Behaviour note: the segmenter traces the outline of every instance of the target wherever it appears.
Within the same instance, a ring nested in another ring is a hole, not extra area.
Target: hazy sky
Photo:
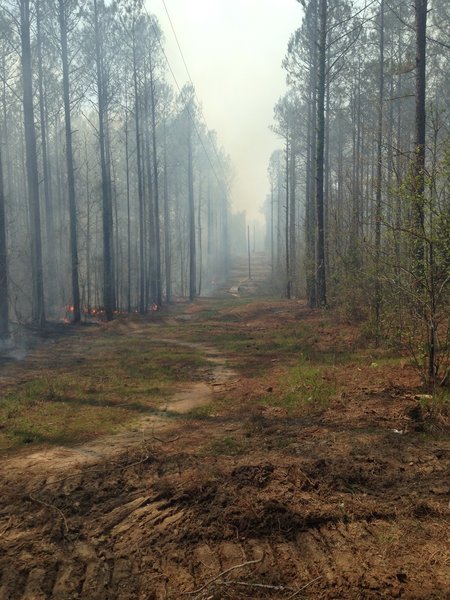
[[[302,14],[301,5],[295,0],[164,0],[179,40],[209,128],[217,131],[219,140],[231,157],[235,170],[235,176],[232,188],[234,210],[246,209],[250,218],[256,217],[268,191],[267,168],[270,153],[281,144],[268,128],[272,121],[273,105],[286,89],[284,72],[281,65],[290,35],[300,26]],[[166,51],[180,87],[188,80],[164,7],[163,0],[147,0],[147,9],[158,17],[166,39]]]

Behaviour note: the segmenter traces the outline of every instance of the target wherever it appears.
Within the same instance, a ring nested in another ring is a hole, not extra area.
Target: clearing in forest
[[[115,323],[69,329],[67,334],[54,333],[20,362],[5,361],[0,370],[2,392],[0,442],[2,448],[0,524],[0,600],[122,600],[288,598],[329,599],[413,598],[442,600],[450,597],[450,480],[450,438],[445,414],[432,414],[408,358],[370,346],[357,325],[346,323],[335,314],[309,310],[303,302],[253,298],[249,287],[236,285],[236,294],[176,305],[153,315],[119,319]]]

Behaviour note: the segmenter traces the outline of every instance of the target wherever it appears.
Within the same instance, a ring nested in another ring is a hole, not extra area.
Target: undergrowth
[[[332,398],[336,393],[336,386],[335,382],[324,376],[323,368],[313,367],[308,364],[303,364],[288,369],[281,381],[278,390],[264,396],[261,400],[264,405],[284,408],[291,414],[317,413],[322,412],[327,409]]]

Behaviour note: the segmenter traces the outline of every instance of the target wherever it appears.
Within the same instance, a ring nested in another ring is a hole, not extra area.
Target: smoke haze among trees
[[[3,0],[0,15],[1,149],[0,173],[0,336],[8,337],[9,322],[30,323],[41,329],[48,318],[65,318],[76,322],[97,310],[110,321],[115,311],[145,312],[177,297],[193,299],[227,277],[230,250],[245,250],[247,230],[244,213],[230,214],[232,166],[215,133],[208,129],[192,80],[180,87],[167,57],[163,32],[144,4],[136,1]],[[311,307],[339,306],[345,314],[367,320],[368,334],[379,340],[385,336],[410,345],[427,381],[446,377],[442,355],[448,349],[449,215],[449,124],[448,99],[450,95],[448,9],[445,0],[415,0],[414,5],[401,0],[303,0],[296,6],[299,27],[292,30],[283,64],[289,90],[276,103],[272,128],[281,143],[268,162],[269,192],[265,203],[266,249],[270,257],[276,290],[289,298],[306,296]]]
[[[44,325],[46,318],[60,318],[66,311],[68,320],[80,321],[82,315],[101,311],[109,321],[115,311],[144,311],[176,296],[193,297],[202,292],[210,282],[227,276],[230,163],[214,132],[205,127],[195,91],[191,84],[175,90],[168,82],[168,64],[164,49],[164,37],[156,18],[140,3],[126,0],[112,3],[65,0],[14,0],[2,2],[0,14],[1,142],[2,185],[0,189],[0,312],[1,334],[6,336],[8,320]]]
[[[313,0],[300,2],[306,11],[301,26],[291,35],[283,64],[290,90],[275,105],[273,128],[283,145],[273,153],[268,168],[270,191],[266,199],[267,246],[274,270],[287,297],[306,295],[311,307],[339,306],[348,316],[368,319],[368,333],[378,339],[387,337],[410,346],[416,362],[429,382],[448,377],[445,358],[449,345],[450,209],[449,168],[450,136],[449,6],[445,1],[416,0],[413,4],[402,0],[352,1]]]

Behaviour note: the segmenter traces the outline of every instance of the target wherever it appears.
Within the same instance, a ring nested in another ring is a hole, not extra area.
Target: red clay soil
[[[412,368],[354,363],[330,367],[329,375],[337,384],[337,395],[324,411],[293,415],[286,409],[257,401],[278,386],[281,367],[276,363],[262,375],[249,378],[241,367],[240,375],[222,384],[221,395],[225,398],[211,414],[170,422],[163,430],[106,457],[82,447],[70,450],[86,458],[71,464],[27,459],[26,452],[3,459],[0,513],[0,600],[75,600],[276,599],[403,599],[444,600],[450,598],[450,440],[445,424],[433,421],[414,399],[418,382]],[[260,316],[264,309],[236,308],[238,327],[275,327],[293,317],[289,305],[272,303],[272,320]],[[317,341],[334,346],[354,343],[356,332],[302,309],[303,318],[328,334]]]

